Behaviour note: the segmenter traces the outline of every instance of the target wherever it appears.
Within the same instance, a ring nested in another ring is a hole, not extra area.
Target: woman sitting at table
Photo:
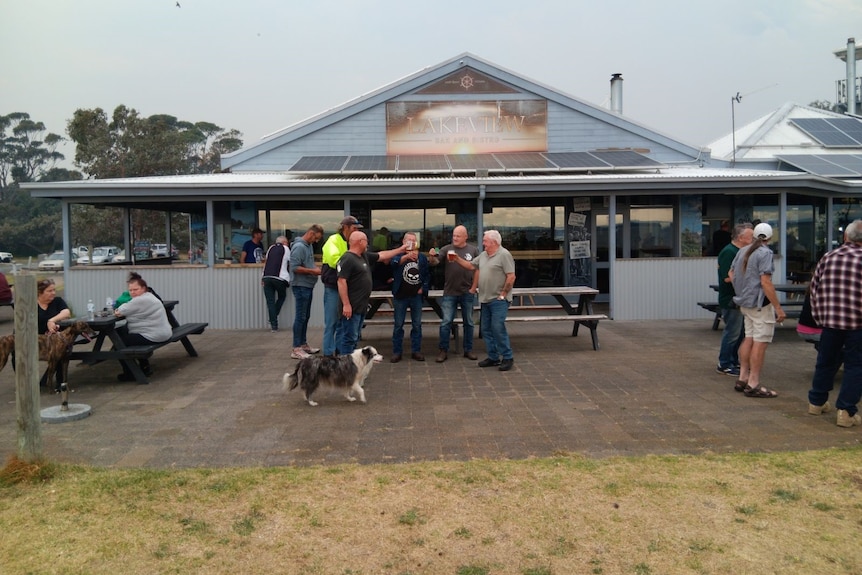
[[[56,296],[56,287],[53,279],[44,279],[37,282],[37,331],[39,335],[45,334],[56,333],[61,330],[58,324],[62,320],[71,318],[70,310],[64,299]],[[64,381],[62,364],[58,363],[56,373],[55,381],[58,386]],[[48,374],[45,372],[40,381],[40,385],[45,387]]]
[[[119,306],[115,311],[115,316],[126,318],[126,325],[118,328],[117,332],[126,345],[130,346],[145,345],[167,341],[172,335],[172,329],[168,320],[162,301],[150,292],[146,282],[139,274],[132,272],[129,277],[128,284],[128,290],[131,300]],[[134,381],[134,375],[124,366],[124,372],[118,375],[118,381]],[[148,359],[139,360],[142,371],[147,375],[152,374]]]

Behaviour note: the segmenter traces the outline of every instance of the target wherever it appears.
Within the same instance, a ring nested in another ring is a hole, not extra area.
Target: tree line
[[[34,198],[20,188],[20,183],[78,180],[89,178],[101,179],[210,173],[219,171],[221,155],[242,148],[242,134],[234,129],[224,129],[210,122],[188,122],[163,113],[143,118],[135,109],[120,104],[110,116],[101,108],[76,110],[66,126],[67,138],[48,131],[43,122],[33,120],[28,113],[16,112],[0,116],[0,250],[23,256],[48,253],[62,246],[60,201]],[[103,230],[117,227],[116,210],[97,210],[84,208],[72,210],[73,230]],[[57,167],[66,158],[57,148],[66,140],[75,143],[74,170]],[[98,239],[82,237],[84,243]]]

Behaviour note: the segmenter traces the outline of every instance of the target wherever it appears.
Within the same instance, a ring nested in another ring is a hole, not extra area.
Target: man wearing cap
[[[810,284],[811,311],[814,320],[822,329],[816,365],[809,396],[809,414],[817,415],[830,411],[828,396],[834,385],[834,380],[843,359],[844,363],[844,375],[836,402],[837,412],[836,424],[841,427],[850,427],[862,425],[862,416],[857,408],[862,394],[862,272],[862,220],[854,220],[845,229],[844,244],[823,256],[817,266]]]
[[[392,258],[407,251],[407,245],[403,244],[395,249],[378,252],[368,252],[368,239],[364,232],[356,230],[349,235],[349,248],[337,263],[338,285],[338,293],[341,306],[338,333],[338,353],[346,356],[354,351],[360,338],[360,333],[369,302],[373,284],[371,267],[377,262],[386,263]]]
[[[264,260],[264,252],[262,242],[262,240],[264,233],[259,227],[254,227],[251,231],[252,238],[244,243],[240,257],[240,263],[262,263]]]
[[[754,239],[749,246],[741,248],[734,259],[731,267],[730,276],[734,290],[737,295],[733,297],[733,302],[740,307],[744,320],[745,337],[739,349],[740,367],[740,374],[735,386],[736,391],[744,392],[747,397],[764,398],[772,398],[778,396],[776,392],[760,384],[760,375],[764,362],[766,348],[773,338],[776,321],[781,322],[787,317],[782,308],[772,281],[772,275],[774,271],[773,252],[766,246],[773,234],[772,227],[766,223],[758,223],[753,230]]]
[[[341,220],[339,231],[329,236],[322,249],[322,259],[321,280],[324,285],[324,319],[323,354],[329,356],[335,355],[337,349],[338,331],[340,316],[339,310],[340,302],[338,291],[338,276],[336,267],[339,260],[348,249],[348,239],[353,232],[363,228],[362,224],[353,216],[346,216]]]

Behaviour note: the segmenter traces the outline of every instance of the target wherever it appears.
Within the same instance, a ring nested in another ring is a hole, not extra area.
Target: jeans
[[[340,355],[349,355],[356,349],[360,338],[361,329],[364,322],[365,314],[358,314],[354,313],[349,320],[342,316],[339,320],[338,334],[339,333],[338,351]]]
[[[338,338],[339,317],[338,312],[340,304],[340,299],[337,288],[324,287],[324,329],[322,347],[322,351],[323,355],[331,356],[335,354]]]
[[[721,308],[722,318],[725,324],[724,330],[722,336],[718,361],[718,365],[722,368],[727,368],[740,365],[738,351],[744,337],[744,318],[739,308],[735,307],[733,308]]]
[[[304,286],[294,286],[292,287],[295,304],[295,314],[293,326],[293,347],[298,348],[307,343],[307,328],[310,316],[313,292],[313,288]]]
[[[287,283],[277,278],[266,277],[262,280],[264,294],[267,306],[268,316],[270,325],[274,329],[278,329],[278,318],[283,305],[286,300],[287,294]]]
[[[508,314],[509,304],[508,300],[496,299],[488,303],[482,303],[480,317],[482,334],[484,338],[488,357],[493,360],[502,360],[514,359],[505,322]]]
[[[418,294],[404,299],[393,298],[394,314],[394,325],[392,341],[394,355],[401,355],[403,350],[404,326],[408,307],[410,308],[411,314],[411,353],[421,353],[422,330],[421,323],[422,316],[423,296]]]
[[[444,295],[440,303],[443,314],[442,321],[439,331],[439,349],[443,350],[448,352],[452,328],[452,324],[454,320],[457,308],[460,305],[463,322],[463,350],[465,353],[473,350],[473,338],[474,332],[473,309],[475,294],[468,293],[456,296],[450,295]]]
[[[828,398],[829,392],[833,389],[834,379],[843,358],[844,366],[844,373],[840,391],[835,404],[836,408],[845,410],[852,416],[859,410],[857,405],[862,397],[862,330],[841,330],[824,328],[821,334],[819,350],[811,389],[809,393],[809,402],[814,405],[823,405]]]

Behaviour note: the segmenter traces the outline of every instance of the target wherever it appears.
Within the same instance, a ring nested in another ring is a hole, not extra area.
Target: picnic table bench
[[[98,316],[86,322],[97,334],[93,348],[89,350],[73,350],[69,359],[78,359],[90,366],[104,361],[113,360],[117,361],[131,372],[138,384],[148,384],[149,380],[135,360],[150,358],[156,350],[171,343],[180,342],[190,357],[197,357],[198,354],[188,336],[203,333],[209,323],[192,323],[180,324],[172,312],[179,302],[174,300],[163,301],[168,320],[172,328],[172,336],[166,341],[144,345],[126,346],[116,329],[124,322],[114,315]],[[111,345],[111,349],[102,349],[107,339]],[[77,319],[64,320],[61,324],[72,323]]]
[[[512,292],[513,298],[527,298],[533,301],[536,296],[551,296],[556,300],[557,304],[532,306],[526,305],[510,306],[506,322],[540,322],[569,321],[573,322],[572,336],[577,337],[580,325],[586,326],[590,331],[593,349],[599,349],[597,330],[599,322],[609,318],[605,315],[593,313],[591,304],[599,291],[585,286],[549,286],[532,288],[514,288]],[[371,301],[364,325],[392,325],[392,319],[375,318],[382,304],[393,297],[390,291],[374,291],[371,295]],[[423,311],[433,311],[436,317],[423,313],[422,324],[441,324],[443,312],[437,300],[443,296],[443,290],[430,290],[426,297],[429,307]],[[452,330],[457,350],[459,338],[459,326],[464,322],[458,312],[453,323]],[[536,314],[535,311],[557,310],[565,313],[547,314]],[[567,300],[571,296],[579,296],[576,306]],[[474,323],[480,327],[480,321]],[[481,329],[477,335],[481,338]],[[475,306],[474,311],[481,308]]]
[[[803,301],[801,295],[807,290],[807,285],[794,283],[789,284],[775,284],[774,287],[777,292],[786,294],[785,301],[781,301],[781,305],[789,319],[798,319],[801,312]],[[697,302],[697,305],[710,312],[715,314],[712,327],[712,330],[718,330],[721,320],[721,309],[717,301],[710,301],[708,302]],[[718,292],[718,284],[710,284],[710,288]]]

